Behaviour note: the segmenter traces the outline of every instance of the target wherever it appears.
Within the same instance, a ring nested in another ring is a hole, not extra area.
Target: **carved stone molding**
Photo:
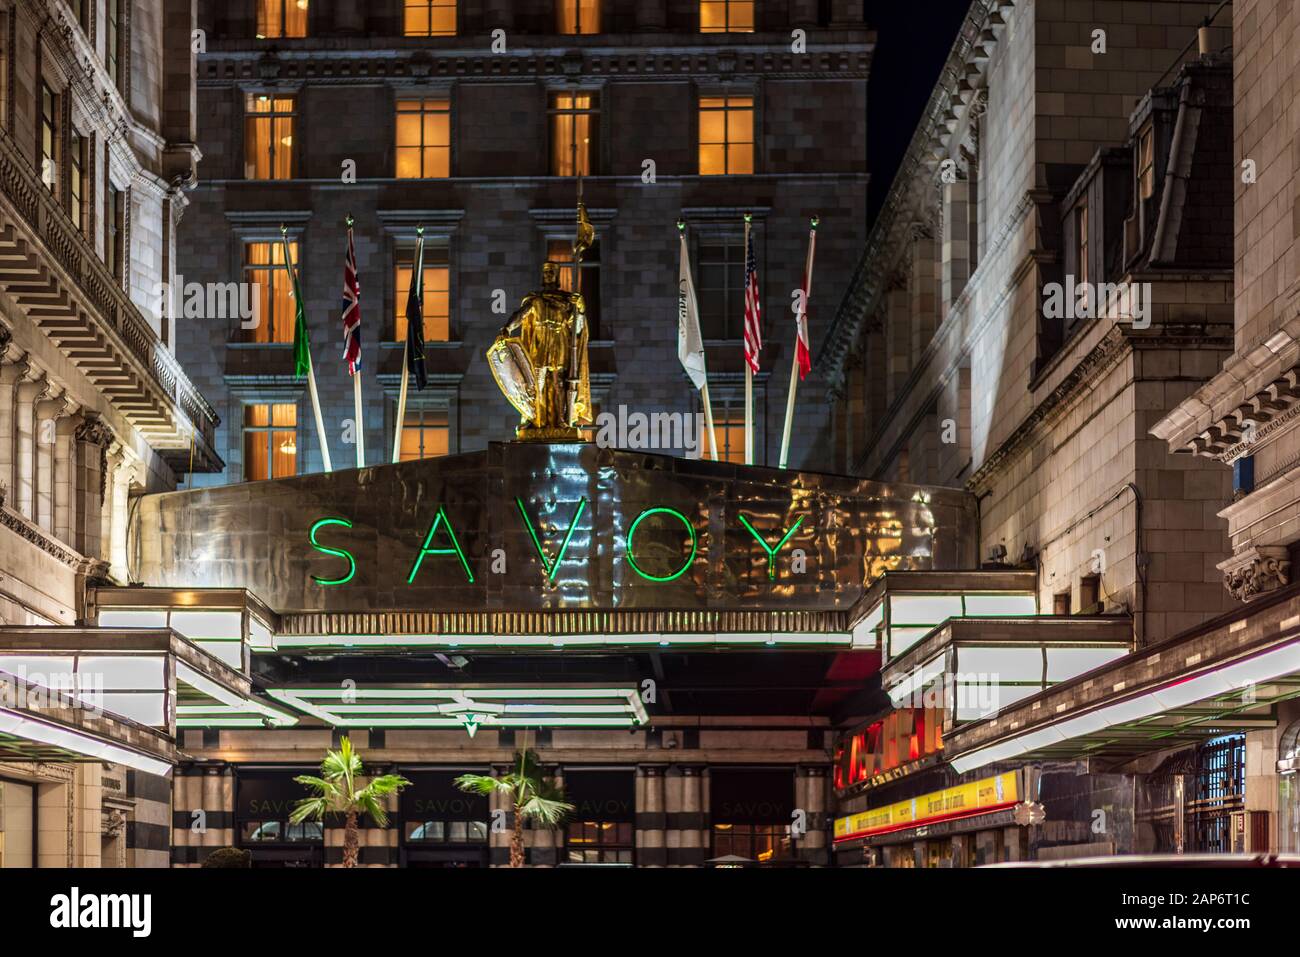
[[[1277,546],[1261,546],[1250,548],[1215,566],[1223,573],[1225,587],[1237,600],[1245,602],[1289,584],[1290,565],[1286,548]]]

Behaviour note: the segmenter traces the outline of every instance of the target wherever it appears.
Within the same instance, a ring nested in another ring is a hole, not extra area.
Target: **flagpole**
[[[746,354],[745,359],[745,415],[744,419],[745,439],[744,443],[745,451],[745,464],[754,465],[753,416],[753,371]],[[744,254],[747,270],[752,214],[746,213],[744,217],[745,224],[744,233]]]
[[[356,468],[365,468],[365,435],[362,396],[361,368],[359,362],[356,370],[352,375],[354,391],[355,442],[356,446]],[[349,251],[353,249],[353,217],[349,214],[346,218]]]
[[[809,248],[806,263],[801,311],[797,316],[795,348],[793,352],[789,385],[779,462],[779,467],[783,470],[787,468],[798,380],[799,362],[799,338],[806,330],[806,319],[811,291],[813,258],[815,249],[814,238],[820,219],[814,215],[811,221]]]
[[[311,356],[309,336],[307,340],[307,375],[309,394],[312,404],[322,459],[323,468],[326,473],[333,471],[314,372],[314,367]],[[281,229],[286,267],[297,296],[301,296],[301,286],[295,281],[294,274],[295,268],[287,235],[287,227],[282,224]],[[302,309],[305,313],[305,303],[295,302],[296,309]]]
[[[409,331],[405,338],[402,367],[402,374],[399,392],[396,427],[394,434],[394,443],[391,462],[396,463],[400,460],[401,445],[403,433],[409,381],[409,359],[410,337]],[[417,275],[422,283],[423,241],[424,226],[417,226],[416,234],[418,238],[415,268],[411,278],[412,283],[417,282]]]
[[[686,223],[679,218],[677,225],[679,236],[681,268],[687,277],[684,283],[686,291],[680,294],[685,296],[682,316],[690,317],[690,303],[695,301],[693,285],[690,277],[689,264],[685,235]],[[704,372],[700,390],[709,437],[712,459],[719,460],[713,413],[708,389],[707,372]],[[702,365],[704,355],[703,346],[701,341],[700,355]],[[679,337],[683,335],[679,328]],[[679,358],[681,346],[679,340]]]

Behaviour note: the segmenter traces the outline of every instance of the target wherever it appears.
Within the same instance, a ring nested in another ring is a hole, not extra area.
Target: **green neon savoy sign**
[[[698,533],[688,515],[666,505],[643,509],[629,524],[624,535],[623,557],[630,569],[644,581],[667,584],[680,578],[695,564],[699,550]],[[449,573],[463,575],[468,584],[476,582],[472,565],[461,544],[451,517],[444,506],[439,506],[414,556],[406,580],[411,585],[426,576]],[[553,585],[565,560],[586,561],[570,555],[572,541],[589,506],[586,497],[580,499],[570,513],[563,536],[549,536],[538,526],[522,497],[515,500],[520,523],[527,534],[540,565],[544,583]],[[335,577],[310,576],[317,585],[327,587],[346,585],[356,576],[357,558],[333,536],[332,543],[321,542],[322,530],[335,528],[352,529],[352,521],[338,517],[325,517],[312,524],[308,537],[312,549],[344,563]],[[768,580],[775,581],[778,576],[777,558],[803,524],[806,516],[800,516],[789,529],[780,529],[779,537],[761,533],[747,516],[737,512],[738,525],[745,530],[764,555]],[[637,554],[637,533],[649,534],[651,525],[660,536],[667,536],[670,529],[679,529],[681,558],[674,567],[664,567],[661,555],[653,565],[645,553]],[[431,561],[455,556],[456,563]]]

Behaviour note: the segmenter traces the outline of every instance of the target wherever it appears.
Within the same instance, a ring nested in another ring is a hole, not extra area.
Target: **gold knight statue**
[[[581,426],[592,423],[588,360],[588,334],[585,301],[580,292],[561,289],[559,264],[549,261],[542,266],[542,288],[525,296],[486,354],[500,390],[522,416],[516,434],[521,439],[548,440],[581,440]],[[582,255],[595,238],[583,206],[579,203],[577,240],[574,245],[574,263],[580,264]],[[575,275],[582,272],[575,264]]]

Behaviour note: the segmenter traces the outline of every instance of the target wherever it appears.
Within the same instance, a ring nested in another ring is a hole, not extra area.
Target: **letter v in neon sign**
[[[746,518],[743,514],[738,512],[738,518],[742,524],[762,547],[767,555],[768,574],[769,580],[775,580],[775,559],[777,554],[799,528],[804,520],[805,516],[801,516],[798,520],[784,535],[775,547],[770,547],[765,540]]]
[[[548,582],[553,582],[566,553],[575,529],[583,514],[587,503],[585,497],[581,498],[569,525],[558,553],[553,561],[549,559],[526,509],[522,498],[516,497],[518,509],[544,567]]]

